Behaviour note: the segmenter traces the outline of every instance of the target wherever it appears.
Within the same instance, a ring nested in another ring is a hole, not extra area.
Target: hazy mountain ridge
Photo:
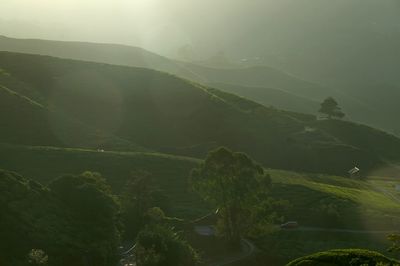
[[[377,97],[376,93],[369,94],[368,92],[358,91],[351,88],[346,89],[339,85],[334,89],[311,82],[306,81],[271,67],[259,66],[220,68],[207,67],[190,63],[175,61],[155,54],[140,48],[121,45],[54,41],[9,38],[2,36],[0,40],[0,50],[7,51],[48,55],[59,57],[120,65],[149,68],[169,73],[205,84],[216,84],[223,83],[226,91],[238,93],[238,87],[260,87],[286,91],[297,96],[319,102],[330,95],[338,99],[350,120],[358,121],[394,132],[397,130],[396,119],[393,113],[397,111],[397,106],[393,101],[395,95],[388,90],[386,96],[381,94]],[[258,92],[242,94],[250,99],[266,104],[298,112],[310,112],[311,108],[305,109],[301,103],[292,104],[293,97],[285,93],[276,95],[277,98],[269,98],[269,89],[266,93],[258,89]],[[370,82],[369,86],[373,86],[368,91],[377,91],[378,85],[372,85],[377,82]],[[375,100],[383,97],[389,104],[382,106],[381,101]]]

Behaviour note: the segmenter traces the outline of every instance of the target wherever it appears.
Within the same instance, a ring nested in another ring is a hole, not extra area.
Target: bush
[[[358,266],[362,266],[366,265],[371,266],[384,266],[400,266],[400,261],[395,260],[388,258],[381,254],[377,252],[365,250],[355,249],[348,249],[344,250],[334,250],[323,252],[318,253],[294,260],[286,266],[339,266],[343,265]]]

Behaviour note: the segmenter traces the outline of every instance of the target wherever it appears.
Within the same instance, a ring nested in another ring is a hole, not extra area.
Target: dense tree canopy
[[[73,218],[79,227],[80,231],[76,237],[76,242],[81,244],[85,253],[85,257],[97,265],[108,265],[116,259],[116,250],[119,244],[120,238],[119,205],[115,197],[111,194],[111,190],[102,176],[98,173],[86,172],[78,176],[68,175],[56,179],[48,186],[65,205],[65,209],[69,210],[73,213]]]
[[[35,265],[66,266],[74,265],[79,266],[84,266],[88,263],[93,263],[100,266],[115,265],[116,248],[119,243],[119,221],[118,217],[119,207],[103,178],[98,174],[88,172],[78,176],[67,175],[56,179],[47,188],[36,182],[13,173],[0,171],[0,209],[1,213],[0,226],[0,265],[11,266],[27,265],[29,263]]]
[[[247,232],[253,223],[252,218],[254,214],[254,205],[264,199],[266,199],[266,193],[271,181],[269,176],[265,174],[263,168],[252,160],[246,154],[233,152],[225,148],[220,148],[209,153],[205,161],[198,168],[193,170],[191,177],[194,189],[207,201],[214,205],[219,211],[220,220],[218,226],[219,232],[232,244],[236,245],[240,242],[240,238]]]
[[[154,224],[149,226],[140,232],[137,238],[136,251],[136,260],[137,266],[194,266],[199,264],[199,257],[195,250],[175,232],[170,227]]]

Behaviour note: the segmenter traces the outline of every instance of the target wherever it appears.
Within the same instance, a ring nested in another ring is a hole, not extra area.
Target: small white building
[[[351,169],[348,171],[349,176],[353,178],[355,177],[359,177],[360,171],[361,170],[357,167],[355,167]]]

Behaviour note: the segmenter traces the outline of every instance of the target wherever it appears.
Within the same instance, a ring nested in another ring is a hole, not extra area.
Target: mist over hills
[[[133,265],[141,266],[272,265],[400,265],[394,252],[400,251],[400,124],[398,118],[400,111],[400,0],[204,0],[200,1],[164,0],[37,0],[2,0],[0,11],[0,266],[46,265],[51,266],[100,266]]]
[[[223,84],[223,89],[229,92],[233,92],[262,104],[275,106],[283,109],[316,114],[318,108],[309,101],[320,102],[329,95],[335,97],[342,106],[350,120],[358,121],[396,133],[400,130],[400,126],[396,123],[398,107],[396,100],[398,96],[398,87],[376,80],[361,87],[365,90],[359,91],[357,86],[349,88],[323,86],[319,84],[302,79],[270,67],[260,66],[220,68],[199,65],[172,60],[152,53],[140,48],[120,45],[53,41],[13,39],[2,36],[0,40],[0,50],[15,52],[39,54],[81,60],[154,69],[172,74],[204,84],[210,84],[214,85]],[[266,88],[265,92],[259,89],[255,90],[242,89],[238,91],[238,87],[255,87]],[[304,101],[310,104],[308,108],[304,108]],[[274,89],[272,98],[268,88]],[[294,103],[292,97],[296,98]]]

